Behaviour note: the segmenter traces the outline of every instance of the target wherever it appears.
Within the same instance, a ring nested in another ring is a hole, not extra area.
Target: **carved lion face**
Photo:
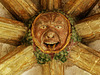
[[[48,53],[56,53],[62,50],[66,47],[69,42],[70,38],[70,25],[69,21],[65,16],[60,13],[50,12],[46,13],[43,13],[37,16],[32,25],[32,34],[33,40],[35,43],[43,52]]]

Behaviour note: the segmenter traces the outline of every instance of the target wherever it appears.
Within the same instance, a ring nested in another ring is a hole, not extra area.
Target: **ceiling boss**
[[[37,59],[37,61],[39,64],[43,64],[47,62],[52,60],[53,59],[59,60],[63,62],[65,62],[67,60],[69,52],[68,53],[71,44],[73,43],[71,42],[75,42],[80,41],[80,37],[78,37],[78,36],[73,25],[73,23],[72,18],[68,18],[70,17],[64,13],[60,12],[62,11],[57,12],[45,11],[41,13],[40,13],[36,16],[31,19],[28,24],[29,29],[27,34],[26,35],[23,40],[25,40],[23,41],[29,44],[32,44],[34,49],[34,53]]]

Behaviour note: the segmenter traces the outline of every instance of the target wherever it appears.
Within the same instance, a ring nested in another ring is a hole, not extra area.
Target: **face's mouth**
[[[58,45],[60,42],[44,42],[44,45],[50,50],[55,50],[55,49]]]

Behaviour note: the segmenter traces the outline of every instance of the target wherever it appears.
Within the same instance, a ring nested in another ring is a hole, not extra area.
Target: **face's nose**
[[[47,43],[55,43],[60,41],[59,38],[59,37],[55,31],[50,30],[46,32],[43,37],[43,41]]]
[[[46,38],[46,39],[50,39],[55,37],[55,33],[51,31],[49,31],[48,33],[47,31]]]

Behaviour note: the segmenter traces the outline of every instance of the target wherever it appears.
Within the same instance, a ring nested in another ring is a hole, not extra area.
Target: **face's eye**
[[[42,25],[41,27],[40,25],[40,29],[46,29],[48,27],[46,25]]]
[[[58,25],[56,26],[55,27],[55,28],[60,29],[63,27],[59,25]]]

